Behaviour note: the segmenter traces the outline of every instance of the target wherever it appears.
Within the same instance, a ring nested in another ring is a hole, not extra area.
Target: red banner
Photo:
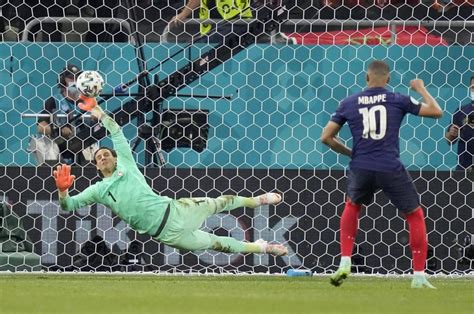
[[[310,45],[389,45],[393,44],[402,45],[447,45],[447,43],[442,37],[429,34],[425,27],[411,26],[397,26],[393,35],[388,25],[383,27],[377,27],[370,29],[322,32],[302,33],[297,33],[285,34],[289,37],[295,39],[297,44]]]

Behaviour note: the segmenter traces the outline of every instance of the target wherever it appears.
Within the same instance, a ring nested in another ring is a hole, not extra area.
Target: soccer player
[[[278,204],[281,200],[281,195],[276,193],[268,193],[255,197],[232,196],[228,195],[215,198],[185,198],[174,200],[168,197],[155,194],[138,168],[134,160],[131,149],[118,124],[99,107],[95,99],[91,98],[79,105],[81,109],[88,111],[101,122],[110,133],[115,149],[104,147],[98,149],[94,157],[97,169],[104,179],[94,184],[75,196],[69,196],[68,191],[76,178],[70,174],[70,165],[60,165],[53,173],[59,193],[60,206],[65,210],[70,211],[95,203],[99,203],[108,207],[135,230],[141,233],[146,233],[165,244],[175,248],[193,251],[209,249],[229,253],[263,253],[279,256],[287,255],[287,248],[281,244],[271,244],[261,239],[254,242],[242,242],[231,237],[219,236],[198,230],[201,225],[209,216],[244,206],[253,208],[266,204]]]
[[[474,170],[474,75],[470,79],[469,93],[470,97],[470,103],[464,105],[453,114],[452,124],[450,125],[448,130],[445,135],[445,137],[449,144],[453,144],[457,142],[458,164],[455,169],[473,172]]]
[[[409,227],[409,240],[412,252],[414,276],[411,284],[411,288],[434,288],[427,280],[424,273],[427,254],[427,237],[423,211],[419,203],[419,197],[412,180],[400,160],[399,151],[399,130],[404,116],[408,113],[425,117],[440,118],[443,113],[435,99],[427,91],[422,80],[416,78],[410,82],[411,88],[422,96],[424,102],[420,103],[411,97],[389,91],[386,87],[390,79],[390,68],[385,62],[377,60],[370,63],[366,75],[367,89],[344,99],[322,132],[321,140],[333,150],[350,157],[351,161],[349,166],[346,203],[340,222],[340,234],[341,260],[338,270],[331,277],[331,284],[338,287],[351,273],[351,256],[358,227],[358,218],[362,205],[370,203],[376,191],[381,188],[387,196],[403,215],[406,219]],[[352,150],[342,143],[337,136],[341,128],[347,122],[350,128],[353,140]]]

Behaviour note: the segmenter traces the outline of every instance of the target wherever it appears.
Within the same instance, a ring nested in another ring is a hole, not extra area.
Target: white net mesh
[[[365,87],[365,69],[372,59],[384,59],[392,69],[390,88],[408,95],[409,80],[421,77],[446,113],[437,122],[410,116],[403,124],[400,136],[401,159],[413,175],[426,214],[429,245],[427,270],[438,273],[472,272],[473,207],[472,138],[464,136],[451,146],[444,138],[455,112],[470,101],[469,87],[474,61],[472,11],[471,1],[311,1],[252,3],[253,19],[221,21],[218,10],[212,9],[207,23],[219,26],[204,36],[199,35],[198,9],[181,22],[169,23],[182,9],[184,1],[140,1],[139,6],[132,1],[29,1],[1,1],[0,104],[0,189],[3,202],[0,236],[0,270],[76,270],[258,272],[283,272],[289,267],[301,267],[322,273],[335,269],[339,258],[339,220],[343,207],[348,159],[328,150],[319,140],[320,133],[341,100]],[[51,169],[59,160],[73,162],[73,173],[77,176],[73,196],[99,179],[89,153],[98,145],[112,146],[102,127],[83,115],[68,116],[67,85],[76,72],[72,67],[101,72],[106,83],[100,102],[122,127],[133,148],[137,162],[156,192],[173,198],[230,195],[252,196],[273,190],[283,193],[281,205],[237,209],[226,215],[220,214],[208,219],[202,229],[248,241],[259,239],[284,243],[289,249],[288,257],[178,251],[137,233],[101,204],[70,212],[61,211]],[[362,273],[407,273],[412,268],[405,222],[381,192],[362,215],[352,264]],[[460,142],[471,157],[471,164],[456,172]],[[340,136],[350,145],[350,131],[344,127]],[[473,128],[472,116],[466,115],[464,128]],[[66,126],[74,133],[62,132]]]

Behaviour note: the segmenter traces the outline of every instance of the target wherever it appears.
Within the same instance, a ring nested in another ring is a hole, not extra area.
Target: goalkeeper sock
[[[264,194],[263,194],[253,198],[255,201],[257,206],[266,205],[275,205],[282,201],[282,197],[280,194],[276,193],[266,193]]]
[[[340,226],[340,235],[341,255],[344,257],[350,257],[352,254],[353,247],[358,227],[358,217],[361,209],[361,205],[355,204],[348,200],[347,201],[343,213],[341,217]]]
[[[214,212],[217,213],[221,212],[228,211],[238,208],[243,207],[255,208],[261,205],[270,204],[278,204],[281,200],[281,195],[277,193],[268,193],[255,197],[246,197],[231,195],[226,195],[215,198],[213,201],[214,202],[213,207],[215,208]]]
[[[254,198],[250,197],[246,197],[231,195],[224,195],[213,199],[214,203],[213,205],[215,213],[223,212],[232,210],[237,208],[244,207],[256,208],[258,205],[254,199]]]
[[[245,252],[248,253],[266,253],[267,245],[266,241],[258,241],[258,240],[255,242],[245,243]]]
[[[231,237],[219,236],[213,234],[209,234],[212,240],[212,244],[210,248],[217,251],[227,253],[265,253],[266,245],[262,245],[262,243],[258,242],[247,242],[239,241]]]
[[[418,207],[415,211],[407,215],[406,219],[408,223],[409,227],[409,238],[413,261],[413,268],[415,272],[420,272],[424,271],[426,262],[427,254],[427,242],[426,227],[424,219],[424,214],[422,208]]]
[[[264,253],[279,256],[283,256],[288,254],[288,249],[280,244],[269,244],[266,240],[260,239],[254,242],[247,242],[239,241],[231,237],[218,236],[210,234],[212,241],[212,246],[209,248],[218,251],[228,253]]]

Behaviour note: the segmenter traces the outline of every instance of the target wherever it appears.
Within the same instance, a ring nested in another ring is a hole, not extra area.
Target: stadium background
[[[211,71],[182,91],[186,93],[217,95],[232,95],[232,100],[194,99],[172,98],[165,101],[164,108],[209,110],[210,135],[207,149],[200,153],[190,150],[174,150],[166,157],[170,167],[275,168],[325,169],[346,167],[348,159],[338,157],[317,140],[323,127],[337,107],[339,101],[365,86],[364,70],[369,59],[378,58],[387,60],[393,70],[390,85],[395,91],[408,94],[409,80],[418,77],[427,82],[428,88],[448,114],[438,121],[425,120],[421,126],[418,118],[410,117],[401,131],[401,159],[410,169],[445,170],[453,169],[457,162],[456,152],[443,138],[453,112],[469,98],[466,83],[470,78],[468,70],[474,58],[474,50],[459,46],[438,47],[424,46],[303,46],[289,47],[260,44],[253,46]],[[85,69],[98,69],[106,78],[107,85],[104,92],[112,92],[112,88],[133,78],[138,72],[134,46],[125,44],[76,44],[2,43],[0,47],[2,90],[0,125],[1,144],[0,161],[3,165],[32,165],[36,162],[27,151],[28,136],[35,133],[35,120],[23,120],[18,113],[37,113],[41,111],[45,101],[54,91],[58,74],[66,61],[79,64]],[[153,65],[176,51],[180,47],[148,44],[143,47],[149,64]],[[185,60],[181,53],[166,64],[159,77],[164,77],[181,66]],[[113,110],[128,100],[113,99],[107,102],[107,110]],[[132,129],[127,134],[130,140],[137,131]],[[349,133],[346,129],[341,136],[349,139]],[[201,49],[195,48],[194,55]]]

